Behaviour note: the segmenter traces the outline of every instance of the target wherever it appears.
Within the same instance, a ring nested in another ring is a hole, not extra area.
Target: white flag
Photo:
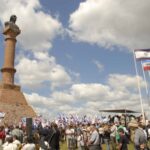
[[[137,49],[133,52],[135,52],[135,58],[139,60],[146,59],[150,59],[150,49]]]

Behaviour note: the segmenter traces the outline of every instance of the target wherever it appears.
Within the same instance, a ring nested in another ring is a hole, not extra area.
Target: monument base
[[[24,95],[23,94],[20,90],[20,86],[16,85],[6,84],[7,83],[4,83],[0,84],[0,110],[1,112],[5,112],[5,116],[3,120],[3,122],[10,124],[15,124],[19,123],[22,117],[35,117],[36,115],[36,114],[32,108],[33,107],[29,106],[26,100]]]

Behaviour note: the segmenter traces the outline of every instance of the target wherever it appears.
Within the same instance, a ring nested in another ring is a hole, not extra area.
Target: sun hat
[[[133,127],[137,128],[138,126],[138,122],[134,119],[133,119],[128,123],[128,127]]]

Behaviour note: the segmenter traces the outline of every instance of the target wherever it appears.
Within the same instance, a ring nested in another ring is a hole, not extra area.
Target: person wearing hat
[[[130,139],[133,144],[134,142],[135,131],[138,127],[138,122],[134,119],[133,119],[128,123],[128,127],[130,131]]]
[[[147,143],[147,138],[143,128],[144,128],[145,124],[143,122],[139,122],[138,127],[135,131],[134,140],[134,142],[135,150],[148,150]]]
[[[98,131],[95,125],[93,123],[91,126],[91,135],[89,140],[87,144],[89,146],[89,150],[101,150],[101,146],[100,142],[99,135]]]

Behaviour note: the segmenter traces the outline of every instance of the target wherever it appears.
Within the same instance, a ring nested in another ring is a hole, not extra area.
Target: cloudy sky
[[[9,20],[10,14],[17,14],[17,20],[16,24],[20,27],[21,33],[17,38],[15,65],[17,72],[15,76],[15,83],[21,85],[23,91],[29,104],[32,105],[36,112],[50,117],[54,117],[59,113],[63,113],[88,115],[99,114],[98,109],[105,109],[126,108],[141,111],[139,94],[133,56],[133,50],[141,48],[150,48],[150,23],[149,19],[150,9],[150,0],[144,0],[142,1],[138,0],[89,0],[15,0],[11,1],[5,0],[0,0],[0,28],[3,29],[4,22]],[[140,63],[137,62],[140,77],[139,77],[142,94],[142,98],[144,109],[147,113],[149,110],[148,102],[145,91],[145,83],[140,70]],[[0,66],[2,67],[3,63],[4,49],[4,38],[2,34],[0,36]]]

